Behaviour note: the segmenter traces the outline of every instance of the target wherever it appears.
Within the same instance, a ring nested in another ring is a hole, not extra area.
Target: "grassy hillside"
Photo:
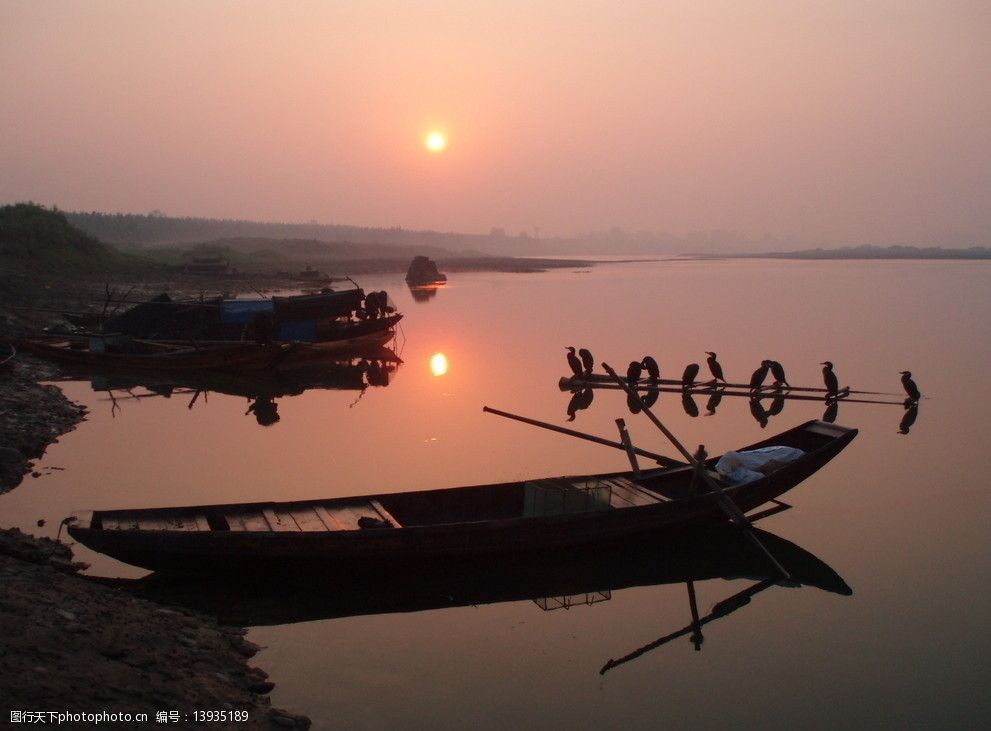
[[[49,270],[67,270],[86,271],[103,270],[138,265],[142,260],[121,253],[69,223],[64,214],[56,209],[48,209],[32,203],[19,203],[0,207],[0,271]]]

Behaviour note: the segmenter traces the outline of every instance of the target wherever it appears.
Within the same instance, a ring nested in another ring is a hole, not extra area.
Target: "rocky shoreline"
[[[259,648],[245,639],[245,629],[220,625],[209,616],[144,600],[78,574],[85,565],[73,562],[71,550],[62,543],[0,527],[0,684],[0,720],[55,723],[47,713],[94,714],[69,716],[72,728],[92,728],[99,714],[128,714],[132,717],[105,715],[98,725],[111,728],[143,728],[164,718],[170,727],[236,728],[240,729],[309,728],[307,717],[272,708],[267,695],[274,686],[264,671],[246,662]],[[68,400],[57,387],[38,383],[55,377],[58,370],[40,360],[18,356],[0,375],[0,493],[16,488],[50,444],[84,420],[87,409]],[[0,282],[0,342],[54,321],[53,314],[19,309],[30,302],[28,284],[4,277]],[[74,283],[71,288],[73,296],[97,296],[96,284]],[[213,714],[196,718],[195,711]]]

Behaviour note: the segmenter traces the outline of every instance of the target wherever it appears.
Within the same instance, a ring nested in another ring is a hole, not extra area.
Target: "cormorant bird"
[[[691,363],[684,369],[682,380],[682,388],[688,388],[694,383],[700,369],[699,365],[695,363]]]
[[[901,378],[901,382],[906,393],[911,401],[916,402],[921,399],[921,394],[917,386],[913,380],[912,375],[910,371],[900,371]]]
[[[579,377],[583,375],[583,367],[581,362],[576,354],[574,346],[567,347],[568,352],[567,359],[569,366],[573,372],[574,376]]]
[[[825,385],[827,391],[827,395],[833,394],[834,395],[838,393],[838,381],[837,377],[833,371],[833,366],[832,362],[827,361],[820,364],[824,366],[822,371]]]
[[[770,366],[770,361],[764,360],[761,365],[752,375],[750,382],[750,391],[759,390],[766,379]]]
[[[772,360],[769,363],[771,372],[777,384],[784,384],[790,388],[790,385],[786,379],[783,367],[779,362]]]
[[[577,350],[584,367],[584,371],[585,375],[589,375],[592,373],[594,366],[594,360],[590,351],[585,348]]]
[[[628,394],[627,403],[628,408],[631,414],[639,414],[642,410],[642,403],[635,392]]]
[[[659,379],[660,373],[657,361],[652,357],[648,355],[643,358],[641,364],[646,371],[651,382],[656,383]]]
[[[631,361],[627,370],[627,378],[630,385],[635,386],[639,380],[642,372],[642,363],[637,361]]]
[[[721,381],[726,382],[724,377],[722,368],[717,359],[717,354],[714,352],[707,352],[706,353],[708,357],[707,362],[709,369],[714,378]]]

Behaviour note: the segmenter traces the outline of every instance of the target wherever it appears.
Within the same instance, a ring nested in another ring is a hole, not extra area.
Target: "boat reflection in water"
[[[341,359],[339,355],[319,357],[311,355],[277,370],[246,373],[203,372],[189,373],[147,373],[133,374],[82,372],[76,371],[66,374],[65,380],[79,380],[87,377],[94,391],[107,393],[112,404],[111,411],[115,416],[126,400],[158,397],[189,396],[190,409],[211,392],[247,398],[249,402],[245,415],[253,415],[260,425],[269,426],[280,421],[277,399],[301,395],[308,390],[355,390],[360,398],[368,387],[387,387],[402,361],[392,349],[378,347],[359,357]],[[140,388],[147,393],[133,393]]]
[[[439,289],[445,287],[447,283],[436,283],[424,285],[409,285],[409,290],[414,302],[421,303],[425,303],[435,298]]]
[[[388,563],[352,563],[309,572],[284,572],[275,576],[253,575],[250,582],[213,577],[201,579],[154,573],[138,580],[94,579],[155,601],[206,612],[224,623],[239,626],[266,626],[354,616],[410,612],[526,600],[546,611],[608,600],[614,591],[628,588],[687,583],[692,620],[688,627],[616,660],[609,660],[602,672],[677,637],[689,635],[700,645],[702,626],[745,605],[754,594],[776,586],[807,586],[842,595],[852,595],[852,590],[832,568],[800,546],[765,531],[756,530],[760,540],[787,569],[793,578],[783,583],[775,568],[737,528],[717,526],[654,534],[634,539],[573,549],[530,552],[490,559],[432,560],[401,559]],[[717,604],[709,615],[700,617],[695,602],[694,583],[714,579],[750,579],[754,584]]]

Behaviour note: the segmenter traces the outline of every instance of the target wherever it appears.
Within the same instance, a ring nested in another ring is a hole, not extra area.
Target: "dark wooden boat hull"
[[[527,516],[524,506],[526,481],[406,493],[394,493],[315,501],[198,506],[183,508],[98,512],[79,516],[68,532],[84,545],[125,562],[158,571],[222,572],[240,569],[263,571],[296,563],[377,562],[412,556],[428,559],[549,550],[602,542],[671,528],[726,522],[725,516],[714,494],[691,491],[694,473],[691,467],[653,470],[635,479],[655,499],[636,504],[588,512]],[[777,444],[810,447],[804,456],[753,482],[726,488],[724,492],[744,513],[786,493],[831,460],[856,436],[856,430],[818,422],[810,422],[747,448]],[[373,504],[396,527],[359,529],[357,523],[335,530],[328,525],[339,514],[357,515]],[[632,473],[620,472],[562,480],[630,480]],[[269,527],[255,530],[246,527],[251,516],[262,516]],[[314,529],[312,514],[329,527]]]

